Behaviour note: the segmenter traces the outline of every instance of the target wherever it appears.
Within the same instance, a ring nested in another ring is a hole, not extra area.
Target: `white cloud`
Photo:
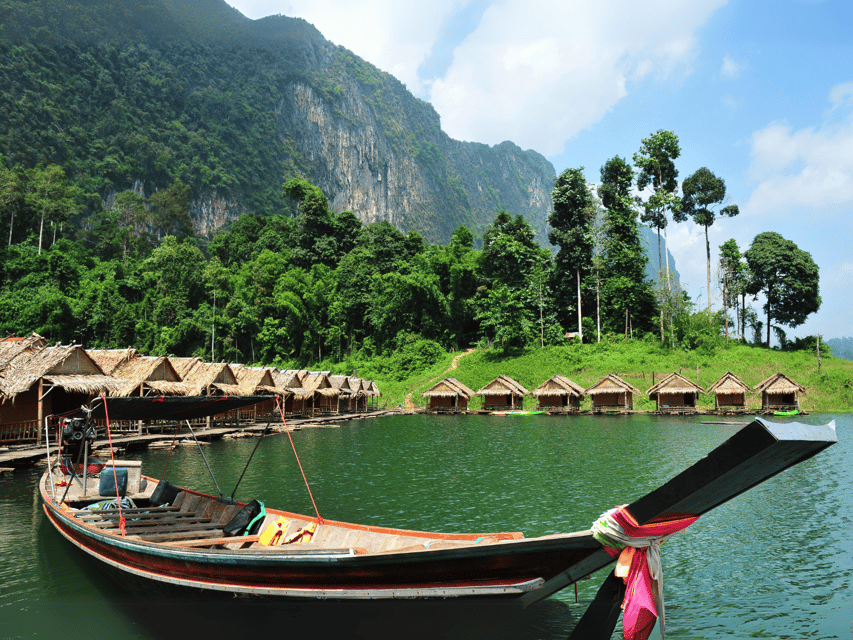
[[[738,77],[741,72],[741,66],[727,55],[724,58],[720,73],[723,78],[733,79]]]
[[[758,183],[745,206],[746,211],[756,214],[798,212],[806,211],[823,216],[834,216],[848,211],[853,203],[853,98],[853,82],[834,87],[830,95],[834,115],[838,116],[838,111],[846,109],[840,120],[817,127],[809,127],[794,131],[789,124],[782,122],[772,123],[752,135],[752,157],[749,171],[752,178]]]
[[[494,144],[508,139],[551,156],[560,152],[570,138],[599,121],[627,92],[628,83],[650,76],[665,77],[687,70],[695,52],[695,34],[712,12],[724,4],[726,0],[706,0],[690,3],[669,0],[641,3],[625,0],[599,4],[568,0],[531,3],[520,0],[505,0],[486,9],[478,28],[454,51],[454,59],[445,76],[432,84],[431,101],[442,117],[443,126],[451,137]]]
[[[396,0],[326,0],[319,2],[311,0],[227,0],[248,17],[255,19],[277,13],[302,18],[312,24],[332,43],[346,47],[362,58],[399,79],[416,95],[424,96],[425,86],[418,74],[418,68],[428,57],[446,20],[466,5],[470,4],[470,0],[431,0],[427,2],[400,2]]]

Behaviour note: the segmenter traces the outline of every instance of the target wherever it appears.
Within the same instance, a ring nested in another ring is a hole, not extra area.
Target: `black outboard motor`
[[[83,472],[83,451],[87,441],[90,445],[95,440],[95,430],[94,425],[90,425],[84,418],[69,418],[64,421],[62,429],[63,461],[63,472],[72,475]],[[97,464],[101,462],[90,458],[90,468],[93,462]]]

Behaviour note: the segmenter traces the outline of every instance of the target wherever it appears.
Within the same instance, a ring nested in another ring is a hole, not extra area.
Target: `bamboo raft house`
[[[340,389],[336,389],[330,382],[326,372],[311,372],[305,379],[303,383],[304,387],[313,393],[313,406],[312,415],[329,415],[338,413],[338,399],[341,394]]]
[[[141,396],[188,395],[189,389],[188,385],[183,382],[169,359],[164,356],[138,356],[123,362],[114,368],[112,372],[113,376],[126,382],[114,395],[126,397],[136,395]]]
[[[302,381],[305,376],[307,376],[307,371],[285,370],[287,371],[280,371],[274,376],[275,382],[277,387],[285,390],[287,394],[284,399],[284,405],[283,409],[285,416],[309,415],[313,405],[313,391],[305,388]]]
[[[79,345],[36,347],[42,342],[32,341],[29,348],[19,349],[15,356],[7,359],[3,370],[2,387],[0,391],[0,442],[34,441],[41,444],[45,416],[62,414],[77,409],[99,395],[114,393],[125,384],[122,380],[106,375]]]
[[[277,396],[283,398],[290,393],[285,389],[280,388],[276,385],[275,370],[267,367],[251,367],[241,364],[232,364],[231,366],[241,390],[241,395],[250,396],[254,395]],[[258,405],[252,405],[251,410],[255,422],[259,416],[268,416],[279,417],[274,401],[270,400]]]
[[[705,389],[678,373],[673,372],[649,389],[647,393],[649,398],[656,401],[656,411],[662,413],[696,413],[698,396],[705,393]]]
[[[367,410],[375,410],[378,402],[377,399],[382,396],[382,394],[375,382],[371,380],[363,381],[362,386],[368,399],[368,403]]]
[[[431,411],[467,411],[470,399],[475,395],[474,391],[453,377],[448,377],[432,386],[431,388],[421,394],[422,397],[429,398],[427,410]]]
[[[776,373],[754,387],[752,391],[762,391],[762,403],[761,410],[766,411],[791,411],[800,409],[799,400],[799,392],[806,393],[805,388],[798,384],[782,373]]]
[[[592,396],[592,412],[617,411],[633,411],[633,394],[641,393],[637,388],[631,385],[612,372],[585,390],[584,394]]]
[[[561,374],[556,374],[532,391],[532,395],[537,398],[538,402],[537,410],[542,410],[552,412],[575,412],[580,409],[580,405],[585,397],[584,388]]]
[[[199,357],[182,357],[168,356],[169,361],[182,380],[186,380],[191,371],[197,366],[203,362]]]
[[[362,379],[354,376],[350,376],[348,383],[352,391],[352,394],[349,399],[347,410],[350,412],[362,412],[367,410],[367,403],[366,396]]]
[[[499,375],[474,394],[483,396],[482,410],[497,411],[522,409],[524,397],[530,393],[516,381],[504,375]]]
[[[739,413],[746,412],[746,394],[751,392],[751,388],[747,385],[736,375],[728,371],[715,382],[706,392],[713,393],[715,397],[715,410],[718,412]]]

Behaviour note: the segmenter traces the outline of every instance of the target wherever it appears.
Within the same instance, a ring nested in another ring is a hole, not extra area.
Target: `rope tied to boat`
[[[660,549],[660,543],[697,521],[699,516],[670,519],[639,525],[627,509],[626,504],[603,513],[592,525],[593,536],[613,558],[617,558],[616,576],[622,578],[626,585],[626,591],[623,607],[623,635],[626,640],[647,640],[658,617],[660,618],[660,632],[663,639],[665,630],[665,615],[663,595],[663,580]]]
[[[317,516],[317,525],[323,525],[324,521],[321,515],[320,515],[306,476],[302,466],[291,435],[289,429],[286,432],[289,439],[301,473]],[[281,416],[284,427],[287,428],[287,425],[279,395],[277,396],[275,402]]]
[[[106,399],[105,395],[101,395],[104,405],[105,418],[113,472],[114,478],[114,483],[116,490],[116,497],[119,513],[119,529],[122,537],[126,537],[126,520],[122,512],[122,500],[120,494],[116,468],[114,451],[111,436],[110,422]]]

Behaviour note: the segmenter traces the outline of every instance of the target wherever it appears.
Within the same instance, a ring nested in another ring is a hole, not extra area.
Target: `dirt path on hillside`
[[[458,355],[453,358],[448,370],[444,373],[446,373],[457,368],[459,359],[465,356],[469,355],[474,352],[475,348],[469,348],[469,349]]]
[[[474,352],[475,348],[469,348],[469,349],[461,353],[454,357],[449,367],[444,373],[447,373],[457,368],[459,359]],[[412,392],[408,392],[404,401],[404,408],[408,411],[412,411],[416,408],[412,399]],[[431,382],[435,381],[439,378],[432,378]]]

